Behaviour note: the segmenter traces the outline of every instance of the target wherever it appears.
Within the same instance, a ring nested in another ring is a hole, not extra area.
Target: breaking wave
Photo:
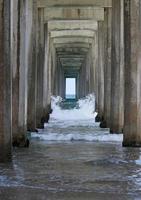
[[[118,134],[109,134],[109,129],[103,129],[99,128],[99,123],[95,123],[95,117],[97,114],[95,111],[95,94],[91,94],[82,99],[78,100],[78,102],[74,102],[75,104],[74,108],[70,109],[64,108],[60,105],[64,105],[65,103],[61,97],[52,97],[52,99],[51,103],[53,111],[51,115],[50,114],[50,119],[48,124],[45,124],[45,129],[43,130],[39,130],[39,133],[35,134],[36,133],[32,133],[32,138],[41,140],[50,141],[65,141],[63,142],[70,141],[85,141],[92,142],[96,141],[107,142],[122,142],[123,138],[122,134],[116,135]]]
[[[90,119],[94,120],[97,113],[95,113],[95,98],[94,94],[90,94],[84,98],[79,100],[78,101],[75,108],[66,110],[62,109],[61,108],[59,105],[62,101],[62,98],[60,97],[52,97],[52,103],[51,101],[53,112],[50,117],[52,118],[50,119],[63,120],[82,120],[86,120]]]

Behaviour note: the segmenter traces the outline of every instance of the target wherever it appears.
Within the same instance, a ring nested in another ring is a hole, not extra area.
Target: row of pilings
[[[62,95],[65,88],[61,81],[62,71],[62,67],[58,68],[61,58],[56,53],[60,44],[67,45],[65,48],[70,45],[75,46],[75,51],[81,46],[76,46],[77,41],[82,45],[82,53],[88,48],[83,47],[89,44],[89,49],[83,66],[94,66],[89,68],[83,67],[80,73],[78,91],[80,97],[92,92],[96,93],[96,107],[100,117],[104,119],[113,133],[119,133],[123,132],[124,136],[123,146],[141,146],[140,124],[141,120],[141,86],[140,82],[141,78],[141,11],[141,2],[138,0],[126,0],[98,1],[81,2],[72,2],[73,6],[61,1],[60,5],[60,10],[57,14],[55,3],[48,8],[47,2],[38,0],[0,0],[0,94],[0,161],[5,160],[11,156],[12,148],[12,140],[24,147],[27,130],[32,131],[38,128],[43,128],[43,123],[48,121],[48,115],[50,111],[50,100],[51,94]],[[81,34],[86,38],[69,38],[61,38],[60,34],[69,34],[65,32],[59,33],[60,38],[50,31],[48,25],[50,20],[63,20],[72,20],[77,20],[76,24],[70,25],[76,28],[70,34],[76,34],[78,21],[80,26],[84,25],[82,20],[93,20],[98,24],[92,40],[93,34],[88,31],[90,28],[87,23],[87,32]],[[92,5],[90,10],[88,6]]]

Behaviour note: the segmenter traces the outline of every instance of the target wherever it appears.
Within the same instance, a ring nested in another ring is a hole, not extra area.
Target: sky
[[[74,78],[66,78],[66,95],[75,95],[76,93],[76,85],[75,87],[76,82],[75,84],[76,79]]]

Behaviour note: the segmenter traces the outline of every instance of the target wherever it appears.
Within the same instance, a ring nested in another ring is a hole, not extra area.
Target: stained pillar
[[[13,0],[11,2],[11,63],[13,71],[12,76],[13,87],[12,90],[12,103],[13,107],[12,111],[13,127],[12,132],[13,130],[13,145],[16,146],[27,146],[27,141],[26,137],[27,129],[27,116],[28,94],[28,75],[29,69],[31,65],[31,36],[32,32],[31,19],[32,12],[31,9],[33,0],[28,1],[23,0],[19,1]]]
[[[19,55],[18,55],[20,60],[19,61],[19,111],[18,116],[19,114],[18,123],[18,131],[17,135],[24,135],[22,136],[26,135],[27,127],[27,110],[28,92],[28,75],[29,63],[30,45],[30,38],[31,30],[29,18],[30,9],[30,5],[31,1],[30,2],[27,0],[21,0],[20,3],[20,24],[19,33],[20,35],[18,36],[20,40],[19,49]]]
[[[124,72],[124,50],[123,31],[123,0],[113,0],[112,3],[112,49],[111,68],[111,112],[110,127],[111,133],[121,133],[123,129],[123,120],[124,108],[123,104],[124,96],[124,80],[123,76]]]
[[[98,31],[96,31],[94,36],[94,40],[92,46],[92,52],[93,56],[92,57],[93,61],[94,75],[94,84],[95,100],[95,111],[98,112]]]
[[[104,38],[105,42],[104,53],[104,119],[106,122],[107,127],[110,127],[110,117],[111,99],[111,35],[112,31],[111,27],[112,23],[112,8],[105,8],[105,14],[104,21],[105,31]]]
[[[124,9],[125,24],[124,29],[125,27],[125,102],[124,100],[125,106],[124,129],[124,136],[123,145],[126,146],[130,146],[137,147],[141,146],[141,1],[139,0],[125,0],[124,3],[125,8]]]
[[[20,131],[18,130],[19,118],[19,82],[20,74],[19,76],[20,68],[20,55],[19,57],[20,51],[20,2],[17,0],[12,0],[11,3],[11,58],[12,76],[12,134],[14,138],[18,133]]]
[[[51,98],[51,86],[52,88],[51,81],[51,77],[52,79],[51,74],[51,44],[50,35],[48,29],[48,24],[45,24],[45,29],[44,33],[45,37],[45,55],[44,62],[43,79],[43,111],[44,121],[47,122],[48,122],[50,110],[51,110],[51,104],[50,106]]]
[[[37,53],[36,49],[37,43],[36,39],[37,27],[37,8],[36,1],[34,0],[30,1],[28,1],[29,6],[28,7],[28,17],[29,25],[28,23],[29,39],[29,50],[28,61],[29,65],[28,76],[28,101],[27,120],[27,129],[30,131],[35,131],[36,127],[36,85],[37,81],[36,77],[37,73]]]
[[[36,124],[37,128],[43,128],[43,125],[41,123],[41,119],[43,116],[43,83],[44,65],[44,10],[45,9],[41,8],[39,9],[38,10],[38,18],[37,35],[37,80],[36,101]]]
[[[11,157],[11,121],[12,123],[11,116],[11,92],[12,94],[11,85],[12,87],[11,80],[11,75],[10,55],[10,0],[0,0],[0,95],[0,144],[0,163],[2,160],[2,162],[10,159]]]
[[[98,102],[97,108],[98,106],[98,113],[100,118],[102,118],[104,113],[104,23],[105,22],[101,21],[99,22],[98,23],[98,100],[97,104]]]

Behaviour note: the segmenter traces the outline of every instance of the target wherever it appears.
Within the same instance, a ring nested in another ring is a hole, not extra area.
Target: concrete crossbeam
[[[88,51],[87,52],[73,53],[70,54],[69,52],[59,53],[57,53],[58,58],[63,57],[63,58],[67,57],[71,58],[78,57],[82,57],[80,58],[84,57],[85,57],[85,56]]]
[[[82,37],[86,37],[93,38],[95,33],[93,32],[95,31],[87,30],[82,30],[84,31],[80,30],[69,30],[71,31],[67,30],[63,30],[65,31],[52,31],[50,32],[50,36],[51,38],[62,37],[78,37],[76,36]]]
[[[49,8],[45,8],[44,11],[44,20],[46,21],[48,21],[52,19],[64,20],[62,19],[69,20],[91,20],[100,21],[104,20],[104,10],[103,8],[95,7],[89,7],[85,6],[87,7],[60,7],[56,9],[55,7]]]
[[[65,48],[65,51],[72,51],[70,52],[74,51],[75,52],[73,49],[76,48],[82,49],[81,48],[85,49],[89,49],[90,45],[86,43],[75,43],[69,44],[69,46],[68,48],[68,44],[62,43],[64,44],[54,44],[54,46],[56,49]],[[78,50],[76,50],[77,53]]]
[[[49,21],[48,24],[48,29],[49,31],[54,30],[80,30],[78,29],[83,30],[91,30],[96,31],[98,27],[97,21],[87,20],[66,20],[68,21],[64,20],[51,20],[53,21]]]
[[[77,4],[77,5],[84,6],[89,5],[99,7],[112,7],[112,0],[86,0],[88,1],[84,0],[77,0],[77,3],[76,0],[58,0],[60,1],[56,0],[39,0],[37,1],[38,3],[38,7],[42,7],[55,6],[73,6]]]
[[[89,38],[84,38],[76,37],[72,38],[73,37],[69,38],[54,38],[53,41],[54,44],[61,44],[65,43],[64,44],[76,43],[80,44],[78,43],[84,43],[91,44],[93,41],[93,39]]]

